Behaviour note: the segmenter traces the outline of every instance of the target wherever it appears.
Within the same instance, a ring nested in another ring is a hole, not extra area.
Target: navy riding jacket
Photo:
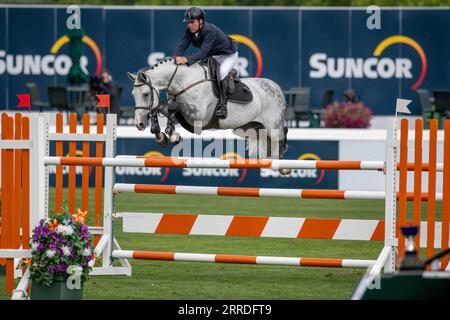
[[[186,29],[183,39],[176,50],[173,56],[182,56],[191,43],[201,50],[187,57],[188,65],[191,65],[196,62],[214,55],[225,55],[234,54],[237,50],[237,43],[227,36],[223,31],[213,24],[204,21],[203,27],[199,30],[198,37],[187,28]]]

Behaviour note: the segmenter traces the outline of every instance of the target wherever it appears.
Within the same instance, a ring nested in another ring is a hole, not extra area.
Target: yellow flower
[[[78,211],[77,213],[72,215],[72,218],[73,216],[75,222],[82,222],[80,223],[85,224],[85,220],[87,217],[87,211],[81,211],[78,207]]]
[[[49,230],[52,231],[58,226],[58,221],[55,219],[50,223]]]
[[[30,267],[31,263],[31,260],[28,258],[27,258],[23,260],[23,263],[29,267]]]

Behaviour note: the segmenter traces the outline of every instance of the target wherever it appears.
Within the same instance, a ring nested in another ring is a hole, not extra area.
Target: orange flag
[[[98,108],[104,107],[108,108],[108,112],[109,114],[110,102],[110,95],[108,94],[97,94],[96,96],[99,100],[98,104],[95,106]]]

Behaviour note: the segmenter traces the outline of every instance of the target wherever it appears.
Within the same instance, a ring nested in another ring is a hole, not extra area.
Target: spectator
[[[104,70],[99,77],[95,76],[91,76],[90,85],[91,95],[94,96],[97,94],[110,94],[110,113],[117,114],[117,123],[119,123],[120,109],[120,88],[117,82],[114,81],[109,70]],[[107,108],[99,108],[98,112],[106,113],[108,111]]]

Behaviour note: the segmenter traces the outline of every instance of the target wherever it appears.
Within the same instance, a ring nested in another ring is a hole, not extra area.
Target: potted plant
[[[65,208],[64,213],[56,215],[51,218],[42,219],[33,231],[30,241],[31,254],[31,258],[23,260],[22,266],[30,268],[31,290],[31,294],[30,298],[33,300],[82,300],[83,286],[92,267],[95,258],[93,250],[92,237],[88,232],[88,228],[84,221],[87,213],[79,210],[77,214],[70,215]]]
[[[344,102],[336,101],[326,107],[325,111],[322,116],[322,120],[325,122],[325,127],[332,128],[366,128],[370,126],[370,121],[372,117],[372,113],[371,109],[364,105],[364,103],[359,101],[348,101]]]

